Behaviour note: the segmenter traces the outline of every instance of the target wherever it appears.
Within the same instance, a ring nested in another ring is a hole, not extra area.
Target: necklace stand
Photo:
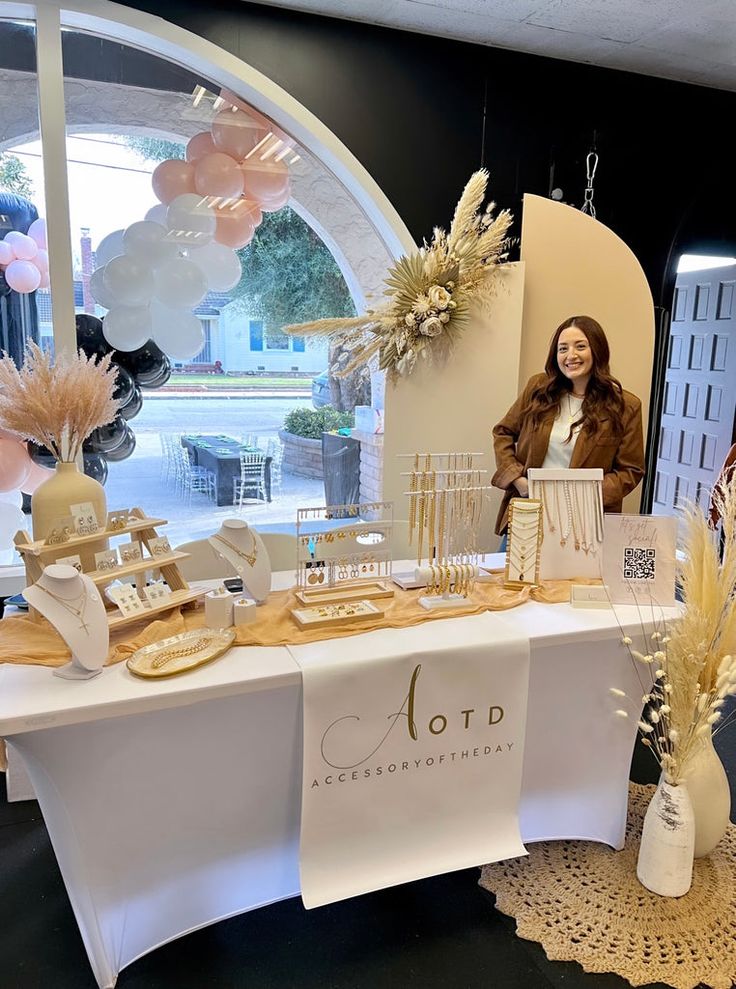
[[[603,472],[600,468],[529,468],[528,475],[530,499],[540,499],[543,505],[544,539],[540,559],[540,579],[601,578],[604,520],[602,494]]]
[[[218,532],[209,537],[208,541],[217,554],[231,564],[243,581],[244,588],[259,604],[265,601],[271,589],[271,566],[267,551],[259,534],[244,521],[239,519],[225,519]]]
[[[69,565],[53,564],[45,568],[35,585],[25,588],[22,596],[54,627],[71,651],[72,659],[70,663],[54,670],[54,675],[65,679],[80,680],[91,679],[99,674],[107,657],[109,645],[109,632],[105,606],[101,595],[90,578]]]

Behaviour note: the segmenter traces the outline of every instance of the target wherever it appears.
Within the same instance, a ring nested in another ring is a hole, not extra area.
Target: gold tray
[[[357,600],[342,605],[338,603],[319,605],[302,609],[292,609],[291,613],[295,621],[301,628],[308,629],[341,626],[368,621],[383,617],[384,613],[382,609],[368,600]],[[325,611],[329,614],[321,615],[319,611]]]
[[[224,653],[230,648],[235,638],[235,631],[231,629],[219,629],[215,630],[204,628],[182,633],[142,647],[132,654],[126,664],[131,673],[143,678],[161,678],[174,676],[191,670],[210,662]],[[196,645],[198,640],[202,640],[201,648],[179,656],[175,655],[178,651],[187,649]],[[167,659],[165,654],[170,651],[172,655]]]

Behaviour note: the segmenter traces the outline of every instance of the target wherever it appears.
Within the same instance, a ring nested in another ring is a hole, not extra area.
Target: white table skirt
[[[184,677],[153,683],[134,679],[122,664],[83,684],[53,678],[49,669],[24,666],[0,666],[0,731],[22,756],[33,783],[98,985],[114,986],[119,970],[165,942],[208,924],[299,893],[299,829],[301,770],[301,690],[299,673],[286,648],[237,648],[217,662]],[[529,604],[503,614],[503,620],[519,622],[530,638],[531,666],[520,823],[525,842],[562,837],[598,840],[617,848],[623,845],[629,765],[635,738],[635,719],[615,718],[611,685],[639,697],[639,681],[611,612]],[[619,609],[619,617],[633,636],[640,627],[635,609]],[[460,638],[464,619],[455,619]]]

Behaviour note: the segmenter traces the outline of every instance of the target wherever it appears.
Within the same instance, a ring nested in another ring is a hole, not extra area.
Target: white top
[[[555,420],[550,434],[548,448],[542,468],[569,468],[573,452],[581,426],[577,426],[573,433],[572,437],[568,440],[571,424],[579,418],[583,402],[583,398],[577,398],[568,393],[561,397],[560,412]]]

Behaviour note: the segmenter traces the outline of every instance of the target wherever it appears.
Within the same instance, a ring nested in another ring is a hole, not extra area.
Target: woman
[[[532,377],[515,403],[493,430],[496,470],[491,483],[506,491],[495,528],[498,535],[506,531],[508,503],[512,497],[528,496],[527,472],[529,468],[602,468],[604,511],[621,512],[623,498],[638,485],[644,474],[644,460],[641,403],[637,397],[623,389],[609,370],[610,351],[604,331],[597,321],[588,316],[573,316],[558,327],[551,341],[544,373]]]

